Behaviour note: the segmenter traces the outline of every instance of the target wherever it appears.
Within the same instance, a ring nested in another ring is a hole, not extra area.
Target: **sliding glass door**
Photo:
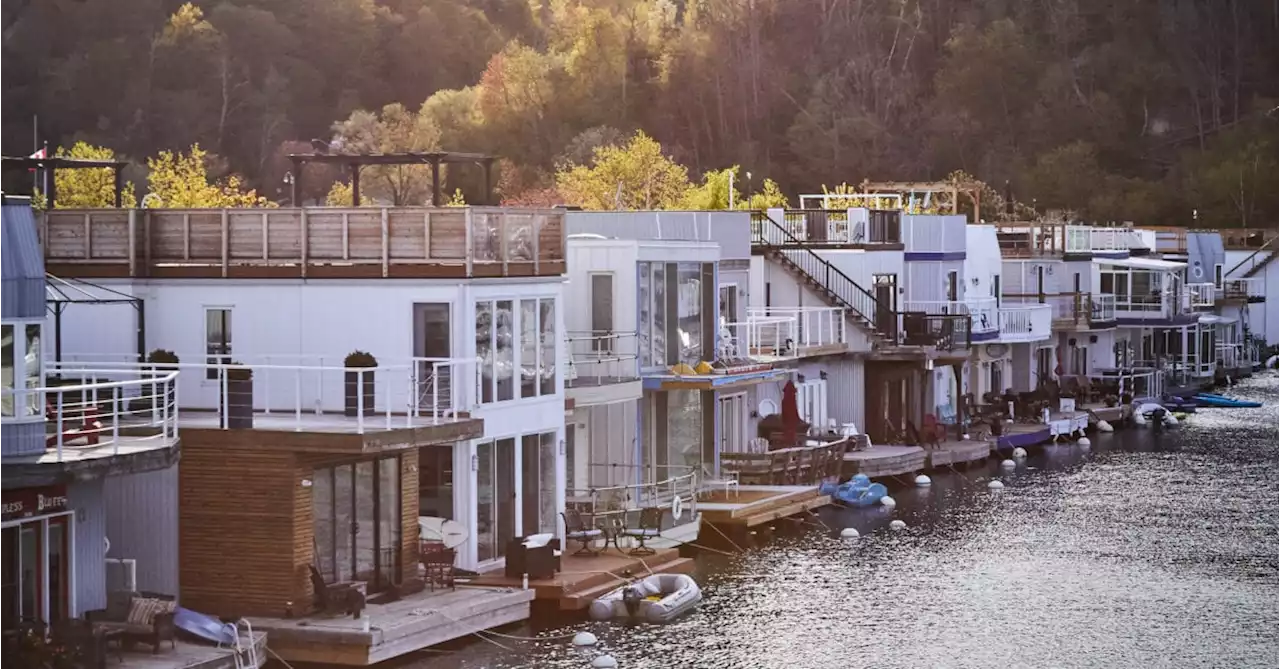
[[[400,563],[401,523],[400,458],[396,456],[340,465],[315,470],[313,485],[314,545],[317,568],[328,582],[364,581],[369,592],[379,592],[397,581]]]
[[[508,438],[477,445],[477,515],[478,561],[483,562],[499,559],[505,556],[506,543],[515,536],[515,438]]]

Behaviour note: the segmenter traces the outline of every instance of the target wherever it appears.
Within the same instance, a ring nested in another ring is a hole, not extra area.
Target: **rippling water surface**
[[[612,653],[622,669],[680,667],[751,668],[907,667],[1277,667],[1277,378],[1270,372],[1246,381],[1231,392],[1266,403],[1261,410],[1203,410],[1175,429],[1159,432],[1139,428],[1094,438],[1092,449],[1073,445],[1048,446],[1008,474],[996,465],[934,476],[933,487],[894,489],[897,509],[831,510],[821,516],[832,528],[854,526],[865,536],[850,544],[817,523],[737,557],[701,556],[696,575],[706,598],[697,611],[667,626],[632,626],[546,620],[502,631],[514,635],[557,636],[588,628],[602,640],[598,650],[576,650],[564,639],[532,641],[500,640],[509,650],[478,640],[446,653],[425,653],[402,665],[406,669],[583,668],[597,652]],[[1003,492],[989,493],[985,484],[995,476],[1006,482]],[[891,519],[905,520],[908,530],[890,532]]]

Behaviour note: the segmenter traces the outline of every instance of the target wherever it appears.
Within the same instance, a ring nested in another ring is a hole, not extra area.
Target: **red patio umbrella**
[[[788,380],[784,387],[781,408],[781,415],[783,431],[783,441],[786,447],[796,446],[797,438],[797,429],[801,421],[798,408],[796,387],[793,381]]]

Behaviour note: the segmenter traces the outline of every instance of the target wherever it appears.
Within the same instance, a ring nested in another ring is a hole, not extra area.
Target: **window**
[[[206,363],[212,365],[227,364],[231,362],[232,345],[231,324],[231,308],[206,308]],[[211,367],[206,370],[206,379],[215,380],[219,378],[218,368]]]
[[[540,302],[540,314],[539,325],[541,350],[542,352],[539,369],[541,384],[541,393],[546,396],[555,394],[558,369],[556,351],[557,345],[555,303],[554,298],[542,298]]]
[[[521,397],[534,397],[538,395],[540,387],[538,363],[539,344],[538,335],[538,301],[534,299],[523,299],[521,303],[520,315]]]
[[[608,353],[613,351],[613,341],[611,337],[614,330],[613,295],[613,274],[591,274],[591,326],[593,335],[592,350],[596,352]]]
[[[994,361],[990,363],[989,378],[989,383],[988,392],[1002,393],[1004,389],[1003,374],[1003,361]]]
[[[1223,264],[1219,263],[1214,265],[1214,276],[1213,280],[1216,288],[1221,289],[1223,286]]]
[[[496,401],[513,400],[515,395],[514,380],[515,375],[514,362],[516,349],[513,340],[516,335],[512,300],[500,300],[495,303],[494,316],[494,363],[491,368],[496,379]]]
[[[480,360],[481,372],[481,385],[480,402],[485,403],[494,402],[493,379],[494,375],[493,322],[493,307],[491,302],[478,302],[475,310],[476,356]]]
[[[1001,306],[1002,301],[1001,290],[1001,275],[994,275],[992,279],[992,295],[995,299],[997,308]]]
[[[1,353],[3,390],[2,405],[2,415],[9,417],[39,417],[44,415],[44,400],[40,393],[34,392],[43,387],[42,323],[20,322],[3,324],[2,329],[3,348]]]
[[[397,456],[315,469],[312,476],[313,533],[317,568],[327,581],[364,580],[370,592],[379,592],[401,579],[400,555],[403,547],[402,534],[401,459]]]
[[[516,370],[518,365],[520,377],[519,398],[554,394],[556,386],[556,331],[554,298],[532,299],[477,302],[475,306],[476,357],[480,360],[481,403],[499,402],[516,399]]]
[[[652,353],[650,327],[651,329],[653,315],[652,308],[652,271],[650,263],[638,263],[638,289],[637,294],[638,312],[637,342],[639,362],[643,369],[654,365]]]
[[[724,329],[728,323],[736,322],[738,318],[737,287],[736,284],[727,284],[719,287],[719,328]]]
[[[1053,370],[1052,361],[1054,352],[1052,348],[1041,348],[1037,350],[1037,366],[1036,370],[1037,376],[1036,380],[1037,386],[1041,383],[1051,380]]]
[[[676,266],[678,304],[677,308],[678,326],[678,334],[680,341],[680,352],[679,361],[693,366],[702,360],[703,319],[702,308],[702,295],[699,264],[689,264],[681,263]]]

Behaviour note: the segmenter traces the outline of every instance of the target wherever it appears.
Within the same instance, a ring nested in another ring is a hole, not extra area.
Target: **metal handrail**
[[[778,317],[795,319],[798,329],[796,342],[799,347],[823,346],[847,343],[847,326],[845,309],[841,307],[771,307],[748,307],[748,319],[757,318]]]
[[[645,508],[670,504],[676,496],[690,503],[690,519],[696,514],[697,472],[696,468],[680,465],[649,466],[631,465],[611,465],[593,464],[594,467],[626,468],[644,471],[653,471],[658,469],[685,470],[682,474],[669,475],[663,480],[592,487],[584,489],[566,488],[566,502],[575,504],[590,503],[590,510],[585,513],[595,518],[607,518],[625,515]]]
[[[591,377],[598,383],[605,379],[624,380],[638,378],[638,344],[636,331],[568,331],[565,337],[568,353],[565,360],[566,384],[572,386],[574,381]]]
[[[113,455],[119,455],[122,428],[128,430],[128,438],[131,445],[157,440],[167,442],[178,438],[177,371],[152,371],[135,379],[115,381],[96,381],[97,374],[77,373],[79,383],[32,388],[4,389],[3,396],[12,398],[16,407],[18,397],[23,397],[27,406],[44,407],[43,420],[52,434],[45,437],[47,448],[55,450],[57,462],[63,462],[68,448],[91,447],[98,450],[110,445]],[[84,440],[84,445],[72,443]]]

